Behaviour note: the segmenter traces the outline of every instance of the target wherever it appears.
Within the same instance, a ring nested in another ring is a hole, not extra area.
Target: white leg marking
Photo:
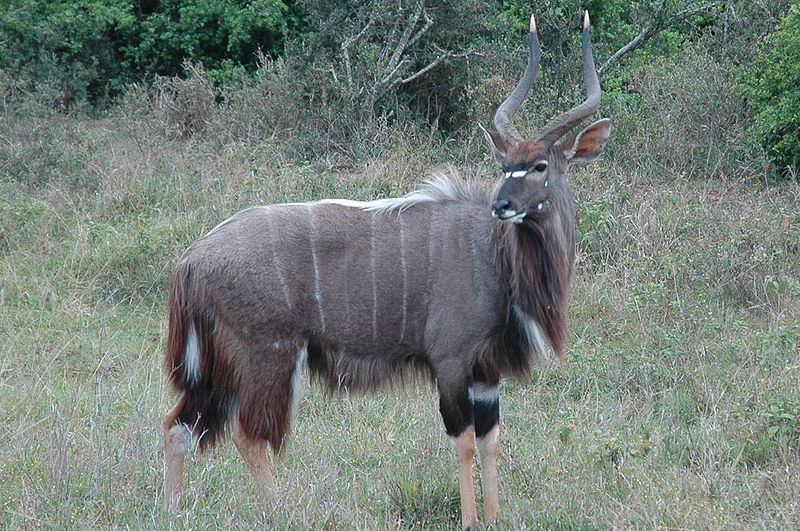
[[[372,311],[372,322],[373,340],[377,339],[377,295],[376,272],[375,232],[376,213],[374,211],[371,219],[370,252],[370,267],[372,287],[373,308]]]
[[[405,333],[407,321],[407,307],[408,279],[407,266],[405,254],[404,227],[403,221],[401,216],[401,212],[398,212],[398,216],[400,228],[400,256],[403,275],[403,288],[402,311],[402,318],[400,334],[400,342],[403,341]]]
[[[324,332],[326,328],[325,323],[325,316],[323,308],[323,301],[321,291],[319,267],[317,258],[315,240],[316,227],[315,226],[313,211],[311,204],[307,204],[307,208],[309,215],[311,229],[311,233],[309,236],[309,240],[312,256],[312,260],[314,269],[315,281],[315,296],[317,303],[319,314],[321,330]]]
[[[280,267],[279,257],[275,246],[276,236],[271,218],[268,214],[266,217],[268,225],[273,261],[278,278],[282,288],[284,298],[287,305],[290,309],[292,306],[291,299],[288,285]]]
[[[308,352],[308,341],[306,341],[300,350],[299,350],[294,371],[292,375],[291,383],[292,389],[292,398],[290,414],[290,422],[293,422],[295,417],[296,409],[300,394],[302,382],[302,368],[307,358]]]
[[[175,424],[169,431],[169,437],[172,444],[170,448],[171,448],[173,454],[185,455],[192,446],[193,436],[191,431],[188,426],[181,424]]]
[[[475,382],[471,388],[474,401],[486,403],[494,403],[499,401],[499,386],[490,386],[480,382]]]
[[[186,379],[191,384],[195,384],[199,381],[200,377],[199,343],[197,335],[193,321],[189,327],[189,333],[185,347],[184,358],[184,365],[186,373]]]

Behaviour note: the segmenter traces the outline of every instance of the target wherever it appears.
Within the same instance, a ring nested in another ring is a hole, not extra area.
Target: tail
[[[177,422],[187,426],[198,439],[200,451],[212,447],[223,433],[232,413],[236,411],[237,393],[230,377],[232,373],[224,359],[217,351],[214,336],[215,322],[213,309],[207,305],[189,264],[182,262],[175,270],[171,278],[169,296],[169,315],[168,336],[164,362],[164,369],[171,387],[182,395],[178,408]]]

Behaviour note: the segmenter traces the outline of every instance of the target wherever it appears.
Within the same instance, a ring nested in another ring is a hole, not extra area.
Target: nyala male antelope
[[[402,198],[364,202],[333,200],[254,207],[235,214],[192,245],[180,259],[170,281],[168,342],[164,364],[171,385],[182,394],[177,404],[164,418],[166,505],[179,508],[185,452],[198,437],[200,450],[213,446],[229,428],[233,442],[258,482],[272,490],[275,484],[266,458],[266,444],[279,453],[287,435],[303,366],[331,389],[372,389],[410,366],[428,371],[436,382],[445,430],[454,442],[459,479],[463,528],[475,527],[477,519],[472,470],[473,455],[479,449],[486,521],[493,521],[499,509],[496,462],[499,433],[498,382],[503,375],[525,375],[534,359],[551,351],[562,357],[568,332],[566,302],[575,257],[573,204],[565,175],[571,163],[594,160],[602,151],[610,132],[610,120],[601,120],[561,140],[599,107],[600,91],[590,46],[588,14],[584,15],[583,56],[587,101],[551,121],[533,140],[523,138],[510,121],[526,95],[538,69],[540,48],[533,17],[530,26],[530,56],[523,77],[494,115],[495,130],[482,129],[505,178],[492,195],[452,176],[440,175],[423,188]]]

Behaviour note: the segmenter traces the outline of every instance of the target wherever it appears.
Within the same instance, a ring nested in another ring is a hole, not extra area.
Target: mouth
[[[492,214],[493,218],[506,222],[517,224],[521,224],[529,214],[528,210],[521,212],[511,209],[501,208],[503,209],[493,209]],[[549,200],[545,199],[545,200],[536,204],[529,215],[535,217],[544,213],[551,204]]]
[[[511,223],[518,224],[522,223],[527,213],[525,212],[518,213],[514,210],[504,210],[500,212],[493,210],[492,215],[493,217],[502,221]]]

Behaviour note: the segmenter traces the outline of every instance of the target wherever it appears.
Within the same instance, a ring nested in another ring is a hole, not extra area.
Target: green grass
[[[445,161],[446,150],[398,135],[375,148],[375,156],[347,167],[286,159],[275,145],[171,139],[154,123],[121,114],[93,121],[38,112],[11,117],[0,125],[0,466],[0,528],[294,528],[408,529],[453,528],[460,522],[455,461],[439,417],[435,392],[423,382],[369,396],[329,396],[312,387],[304,393],[286,454],[272,467],[279,485],[278,500],[263,500],[231,445],[223,444],[209,456],[187,458],[186,511],[173,520],[161,510],[160,419],[176,400],[166,390],[160,364],[165,335],[165,287],[171,268],[186,245],[235,211],[252,204],[333,196],[363,199],[409,192],[427,166]],[[535,369],[529,381],[504,381],[501,390],[502,440],[500,456],[501,517],[497,529],[716,528],[795,528],[800,520],[800,188],[791,182],[769,188],[752,176],[691,179],[666,174],[660,179],[639,177],[620,161],[610,157],[571,175],[578,211],[579,259],[570,306],[572,334],[567,361]],[[499,171],[478,156],[460,170],[491,185]]]

